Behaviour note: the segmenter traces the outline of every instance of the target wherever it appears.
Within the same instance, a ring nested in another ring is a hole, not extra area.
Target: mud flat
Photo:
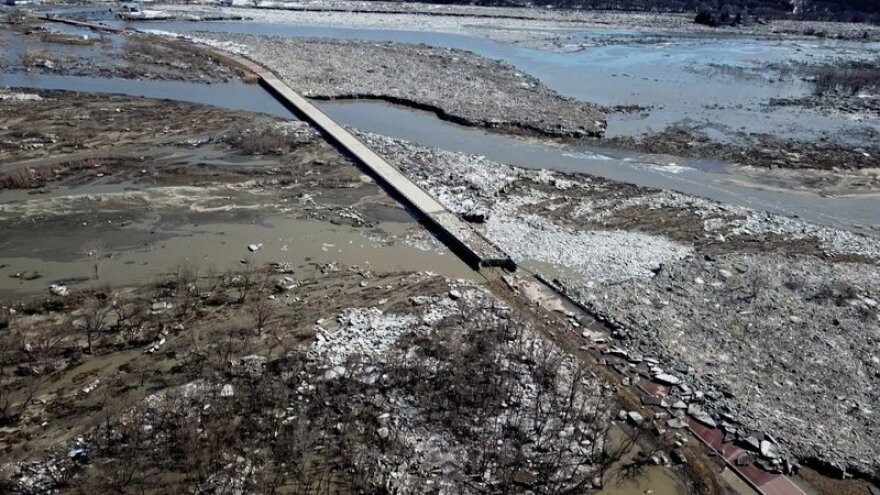
[[[301,266],[332,263],[388,270],[423,269],[469,278],[470,270],[432,240],[410,216],[306,124],[269,116],[182,103],[122,97],[102,97],[64,92],[4,92],[0,104],[11,115],[0,132],[0,218],[4,235],[0,241],[0,294],[45,292],[50,284],[85,288],[106,283],[128,285],[189,265],[218,271],[241,263],[275,262]]]
[[[67,31],[59,30],[59,24],[42,25],[35,22],[0,27],[0,33],[6,38],[7,53],[0,60],[0,72],[11,74],[19,73],[152,80],[182,81],[204,83],[215,83],[239,80],[244,74],[219,62],[208,54],[197,50],[168,44],[159,37],[115,35],[71,28]]]
[[[876,351],[880,329],[880,295],[874,282],[880,275],[880,243],[878,239],[679,194],[646,189],[586,176],[513,168],[477,157],[428,149],[374,135],[364,135],[365,140],[451,209],[474,219],[485,234],[525,266],[540,272],[616,328],[616,343],[635,366],[644,366],[644,357],[658,360],[652,371],[633,368],[633,376],[671,374],[670,404],[680,399],[685,408],[705,422],[723,426],[729,439],[754,450],[754,459],[767,469],[785,471],[800,462],[878,479],[877,448],[880,358]],[[761,455],[761,439],[769,442]]]
[[[502,62],[487,59],[467,51],[409,44],[315,39],[298,39],[213,33],[201,33],[204,37],[246,46],[249,56],[278,73],[291,87],[308,97],[332,99],[355,98],[375,98],[434,111],[442,118],[461,123],[512,132],[555,137],[569,137],[600,136],[604,129],[604,111],[597,106],[563,97],[542,85],[538,80]]]

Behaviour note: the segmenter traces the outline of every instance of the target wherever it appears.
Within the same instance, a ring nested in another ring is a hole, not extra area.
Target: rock
[[[642,424],[646,420],[639,412],[635,411],[628,411],[627,414],[627,419],[633,424],[638,426]]]
[[[488,218],[489,214],[483,210],[471,210],[462,214],[462,219],[470,223],[476,223],[480,224],[485,223]]]
[[[675,449],[670,452],[670,457],[673,463],[678,464],[686,464],[687,462],[684,453],[681,449]]]
[[[762,443],[759,439],[754,436],[747,436],[743,441],[746,447],[754,451],[761,451],[761,443]]]
[[[666,373],[660,373],[653,376],[653,379],[659,383],[671,386],[679,385],[682,381],[681,379],[673,375]]]
[[[764,440],[760,442],[760,452],[762,456],[768,459],[776,459],[780,457],[778,446],[774,443],[768,440]]]
[[[249,244],[247,248],[250,252],[254,252],[258,251],[262,248],[263,244],[262,243],[258,243],[256,244]]]
[[[646,395],[648,396],[643,396],[641,399],[642,404],[647,405],[653,406],[657,406],[661,405],[662,399],[658,397],[654,396]]]
[[[223,397],[232,397],[234,394],[234,388],[232,384],[225,384],[222,388],[220,392],[220,396]]]
[[[462,295],[460,291],[454,289],[450,291],[449,290],[448,296],[449,294],[450,299],[455,300],[461,299]]]
[[[324,379],[329,381],[344,375],[346,372],[346,368],[343,366],[336,366],[326,371],[324,375]]]
[[[616,356],[621,357],[628,360],[629,358],[629,354],[626,350],[619,347],[614,347],[605,352],[609,354]]]
[[[688,424],[686,420],[681,418],[672,418],[667,421],[667,425],[669,428],[678,429],[687,428]]]
[[[297,287],[297,283],[295,279],[286,276],[280,279],[276,282],[275,287],[278,292],[285,292],[293,289]]]
[[[671,405],[672,410],[673,409],[687,409],[687,405],[684,401],[680,400],[679,400],[675,402]]]
[[[690,404],[687,410],[687,414],[702,424],[711,428],[716,428],[717,424],[713,418],[709,414],[702,410],[698,405],[694,404]]]
[[[51,284],[49,288],[50,293],[56,296],[61,297],[65,297],[69,295],[69,291],[67,286],[59,284]]]
[[[724,269],[722,269],[718,271],[719,276],[724,279],[727,279],[733,276],[732,272],[729,271]]]
[[[162,312],[169,309],[173,309],[173,304],[164,301],[160,301],[152,304],[151,309],[154,312]]]
[[[377,431],[378,436],[383,439],[387,439],[390,435],[390,431],[389,428],[382,426],[384,427],[380,427]]]

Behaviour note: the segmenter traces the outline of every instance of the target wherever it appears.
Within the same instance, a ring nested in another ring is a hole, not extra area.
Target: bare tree
[[[90,355],[93,351],[93,340],[105,330],[110,318],[112,307],[104,301],[101,301],[96,298],[92,298],[85,303],[82,312],[83,327],[86,334],[87,344],[87,351]]]
[[[263,295],[261,295],[253,299],[249,305],[250,309],[255,321],[255,329],[257,335],[261,335],[274,318],[276,313],[276,302]]]
[[[101,239],[95,239],[86,243],[83,249],[85,253],[91,261],[95,280],[99,280],[99,271],[101,260],[105,255],[106,249],[106,245]]]
[[[177,266],[175,277],[175,290],[176,308],[178,317],[184,318],[188,316],[191,310],[195,308],[200,296],[199,275],[199,271],[197,266],[191,262],[186,262]]]

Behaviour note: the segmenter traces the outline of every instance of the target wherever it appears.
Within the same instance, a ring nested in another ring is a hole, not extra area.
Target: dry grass
[[[855,95],[863,90],[880,88],[880,67],[876,63],[854,62],[847,66],[840,66],[826,65],[814,69],[815,91],[819,95],[840,93],[847,95]]]
[[[688,478],[692,481],[693,485],[691,493],[703,495],[725,495],[726,493],[719,482],[715,472],[712,467],[706,460],[705,456],[692,447],[683,450],[686,461],[685,467],[688,472]]]
[[[102,167],[104,164],[101,160],[93,159],[86,160],[77,160],[57,165],[47,165],[36,167],[21,167],[14,169],[9,172],[4,174],[0,174],[0,190],[5,189],[29,189],[43,187],[48,183],[61,177],[83,170]]]

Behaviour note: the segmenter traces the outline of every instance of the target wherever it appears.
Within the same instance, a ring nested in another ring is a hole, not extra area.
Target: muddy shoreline
[[[422,234],[413,219],[307,124],[261,115],[183,103],[123,97],[102,97],[59,91],[26,92],[0,101],[0,106],[17,116],[0,131],[0,218],[5,233],[0,245],[7,258],[0,270],[0,293],[44,291],[50,283],[95,285],[87,244],[100,239],[104,279],[116,283],[170,270],[188,259],[197,264],[231,265],[248,258],[246,245],[264,243],[265,251],[256,255],[303,263],[321,259],[356,260],[358,246],[375,266],[446,266],[461,277],[469,272],[450,255],[437,257],[439,246]],[[306,243],[300,251],[289,251],[298,230]],[[406,244],[408,238],[420,239],[425,251]],[[64,118],[72,117],[80,124],[71,128]],[[382,248],[395,256],[383,257]]]

